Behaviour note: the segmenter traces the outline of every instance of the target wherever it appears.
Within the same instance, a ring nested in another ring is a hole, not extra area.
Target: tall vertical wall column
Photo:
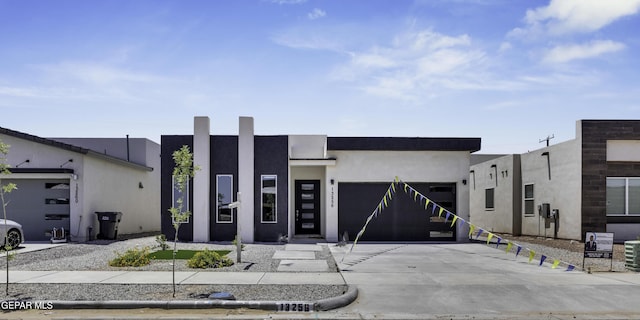
[[[243,243],[254,243],[254,189],[255,191],[254,182],[254,120],[252,117],[239,117],[239,124],[238,153],[238,189],[241,194],[241,203],[238,212],[237,217],[239,228],[239,233]]]
[[[200,170],[196,172],[193,181],[193,203],[192,207],[193,217],[193,242],[208,242],[210,239],[210,160],[210,119],[207,117],[194,117],[194,137],[193,145],[194,165],[199,166]]]

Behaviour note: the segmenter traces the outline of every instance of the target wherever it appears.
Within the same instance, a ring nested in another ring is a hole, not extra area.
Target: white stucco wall
[[[640,140],[607,140],[607,161],[629,161],[640,162]]]
[[[457,215],[467,220],[469,215],[469,190],[468,185],[463,185],[462,180],[468,178],[470,159],[470,152],[428,151],[337,151],[329,150],[328,157],[337,157],[336,166],[328,166],[326,170],[326,181],[335,180],[335,186],[328,185],[326,190],[329,195],[333,192],[335,204],[331,206],[331,197],[327,196],[325,200],[326,216],[326,241],[338,241],[338,182],[392,182],[397,177],[406,182],[437,182],[456,183],[457,195]],[[465,224],[458,224],[458,240],[466,239],[467,233]]]
[[[95,211],[123,211],[123,222],[119,226],[119,234],[153,231],[160,231],[160,146],[150,141],[146,142],[147,166],[154,168],[151,172],[122,165],[100,158],[10,136],[0,135],[0,139],[11,146],[8,158],[9,164],[13,167],[29,158],[29,163],[22,164],[19,168],[59,168],[64,163],[64,168],[74,169],[74,175],[68,174],[12,174],[11,179],[42,179],[65,178],[70,179],[70,229],[71,239],[75,241],[87,241],[89,225],[93,227],[92,236],[95,237],[99,229]],[[141,181],[144,188],[138,188]],[[67,161],[73,158],[73,162]]]
[[[288,135],[289,151],[289,159],[322,159],[326,157],[327,137],[326,135]]]
[[[121,166],[115,163],[91,157],[85,157],[83,174],[79,176],[83,184],[83,191],[80,197],[82,205],[81,214],[83,220],[79,235],[84,238],[88,225],[93,226],[93,237],[99,232],[99,224],[95,212],[109,211],[122,212],[122,219],[118,226],[118,234],[125,234],[156,231],[160,231],[160,197],[159,182],[156,176],[159,175],[159,164],[153,172]],[[141,182],[144,188],[138,187]]]
[[[514,214],[523,214],[520,212],[514,212],[514,178],[518,174],[514,167],[514,155],[509,155],[493,159],[470,167],[469,179],[470,201],[470,219],[473,224],[487,231],[513,234]],[[486,209],[486,189],[494,188],[494,209]],[[497,166],[495,168],[491,167],[493,165]]]
[[[524,235],[553,236],[554,232],[554,224],[550,223],[550,228],[545,228],[545,221],[538,215],[537,206],[543,203],[549,203],[552,209],[559,209],[558,238],[581,240],[581,140],[575,139],[521,155],[522,179],[522,185],[534,183],[534,204],[536,213],[532,216],[523,216],[522,231]],[[547,156],[543,156],[543,152],[548,152],[551,171],[551,179],[549,179]]]

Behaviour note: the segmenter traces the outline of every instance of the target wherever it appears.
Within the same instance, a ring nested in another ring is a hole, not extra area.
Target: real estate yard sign
[[[613,250],[613,245],[614,233],[608,233],[586,232],[585,237],[585,242],[583,264],[583,270],[584,268],[584,258],[600,258],[611,259],[611,268],[612,270]]]

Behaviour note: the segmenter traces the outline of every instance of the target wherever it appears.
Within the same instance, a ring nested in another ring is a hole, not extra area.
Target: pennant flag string
[[[547,257],[545,255],[541,255],[541,257],[540,261],[539,266],[543,266],[542,265],[546,259]]]
[[[455,214],[454,217],[452,221],[451,226],[452,227],[454,226],[458,218],[457,214],[456,216]]]
[[[423,199],[425,200],[424,209],[426,211],[431,204],[431,215],[435,215],[436,210],[438,210],[438,217],[441,218],[442,214],[446,212],[444,223],[448,223],[450,217],[454,217],[449,227],[453,227],[458,223],[469,224],[469,239],[477,228],[478,230],[475,237],[477,239],[486,231],[481,228],[479,228],[434,202],[430,199],[422,194],[405,182],[401,180],[396,176],[394,180],[390,185],[377,207],[368,217],[363,227],[358,233],[355,240],[347,254],[353,250],[358,241],[364,233],[369,223],[380,214],[389,206],[389,201],[393,200],[393,195],[396,191],[396,184],[402,184],[404,192],[413,197],[414,202],[421,204]],[[498,236],[490,232],[487,232],[487,238],[486,243],[489,244],[494,237],[496,238],[496,247],[497,249],[504,240],[506,244],[505,253],[509,253],[515,244],[517,248],[516,253],[516,259],[524,247],[516,243]],[[562,263],[567,265],[566,271],[571,271],[575,269],[575,265],[566,263],[554,258],[552,268],[555,269]],[[528,248],[524,248],[529,252],[529,262],[533,261],[536,252]],[[548,257],[541,254],[539,265],[541,266]],[[346,255],[342,259],[343,261],[346,256]]]
[[[357,242],[364,233],[366,229],[367,226],[374,217],[377,217],[378,214],[382,212],[383,207],[382,204],[383,201],[386,207],[387,203],[386,197],[388,193],[390,193],[393,188],[393,182],[383,197],[383,199],[380,204],[379,202],[378,208],[371,213],[368,217],[363,227],[358,233],[348,253],[352,252],[353,248],[356,246]],[[344,255],[341,261],[343,261],[346,256],[346,254]]]

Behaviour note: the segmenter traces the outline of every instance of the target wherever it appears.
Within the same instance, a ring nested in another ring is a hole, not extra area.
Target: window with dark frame
[[[640,178],[636,177],[613,177],[607,178],[606,187],[606,215],[640,215]]]
[[[495,208],[494,199],[494,188],[490,188],[485,190],[485,209],[489,210],[493,210]]]
[[[277,175],[261,175],[261,223],[277,223]]]
[[[528,184],[524,185],[524,214],[527,215],[533,215],[535,214],[534,207],[534,184]]]
[[[181,199],[182,201],[182,211],[184,212],[189,211],[189,183],[186,184],[185,188],[181,193],[178,189],[178,186],[175,179],[175,176],[172,176],[172,207],[177,208],[180,206],[178,200]],[[189,223],[190,217],[186,217],[188,218],[182,223]],[[172,223],[176,222],[172,215]]]
[[[216,175],[216,206],[217,208],[216,223],[233,223],[233,209],[228,206],[233,202],[233,175],[227,174],[222,174],[220,175]]]

